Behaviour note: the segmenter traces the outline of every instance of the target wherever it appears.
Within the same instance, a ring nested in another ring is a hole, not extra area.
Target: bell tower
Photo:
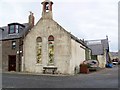
[[[42,18],[47,19],[52,19],[53,18],[52,13],[52,8],[53,2],[49,0],[46,0],[41,3],[43,5]]]

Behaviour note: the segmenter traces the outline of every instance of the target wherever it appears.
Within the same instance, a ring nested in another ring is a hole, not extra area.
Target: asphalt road
[[[109,68],[95,72],[88,74],[81,74],[73,76],[52,76],[34,75],[21,74],[9,73],[3,73],[2,80],[2,84],[3,88],[118,88],[118,67],[112,67],[114,68]]]

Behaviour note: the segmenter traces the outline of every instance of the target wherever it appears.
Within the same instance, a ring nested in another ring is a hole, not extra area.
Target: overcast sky
[[[105,39],[106,37],[106,35],[108,35],[110,47],[110,51],[117,51],[118,49],[118,1],[120,0],[65,0],[51,0],[54,2],[53,7],[53,16],[54,20],[58,22],[62,27],[76,36],[81,39],[89,40],[100,39]],[[41,2],[44,0],[0,0],[0,27],[5,26],[10,23],[16,22],[23,23],[27,23],[28,21],[29,10],[30,12],[31,10],[34,14],[35,18],[35,22],[39,22],[37,21],[41,18],[42,8]]]

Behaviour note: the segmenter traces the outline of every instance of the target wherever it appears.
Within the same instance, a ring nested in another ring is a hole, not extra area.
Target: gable
[[[35,34],[35,35],[38,35],[38,34],[41,35],[41,34],[44,34],[43,36],[46,36],[49,33],[49,34],[54,34],[55,35],[55,34],[58,34],[58,32],[61,32],[61,33],[59,33],[60,34],[62,35],[62,34],[66,34],[66,35],[71,36],[69,35],[69,32],[66,31],[64,28],[61,27],[57,22],[55,22],[53,19],[44,19],[42,18],[37,23],[31,30],[29,30],[29,32],[26,35],[29,35],[31,33]],[[46,35],[45,34],[46,34]]]
[[[84,41],[83,41],[80,39],[79,39],[66,30],[60,25],[55,21],[52,19],[47,19],[41,18],[37,23],[30,31],[29,34],[31,32],[35,32],[37,33],[36,34],[40,33],[38,34],[43,33],[47,33],[45,34],[49,33],[54,34],[52,33],[56,34],[55,33],[57,34],[57,32],[61,32],[61,35],[65,35],[64,34],[68,36],[72,39],[79,43],[88,48]],[[35,31],[39,31],[37,32]]]

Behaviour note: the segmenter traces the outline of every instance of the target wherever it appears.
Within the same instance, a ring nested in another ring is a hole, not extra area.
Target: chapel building
[[[39,73],[43,73],[43,67],[57,67],[57,69],[55,73],[62,74],[72,74],[79,73],[80,69],[79,70],[79,65],[88,57],[90,56],[90,49],[88,48],[83,40],[79,39],[66,30],[55,21],[53,19],[53,15],[52,8],[53,2],[48,0],[46,0],[42,2],[43,8],[42,12],[42,16],[35,26],[27,33],[23,41],[24,41],[23,50],[23,54],[24,58],[23,59],[24,71],[26,72]]]

